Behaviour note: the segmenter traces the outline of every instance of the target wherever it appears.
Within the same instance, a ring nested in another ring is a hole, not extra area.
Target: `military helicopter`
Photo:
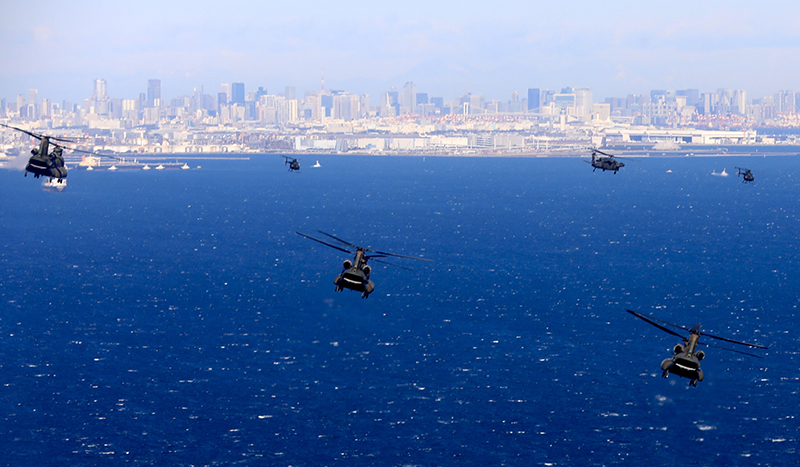
[[[738,168],[737,176],[740,175],[744,176],[743,177],[743,183],[753,182],[754,180],[754,176],[750,170],[745,168],[736,167],[737,170]]]
[[[44,176],[61,183],[67,176],[67,168],[64,161],[63,154],[63,149],[67,147],[58,144],[52,141],[75,143],[75,141],[34,133],[23,129],[3,124],[0,123],[1,126],[21,132],[40,140],[39,147],[31,150],[32,155],[27,163],[24,176],[29,172],[34,174],[34,178],[38,178]],[[95,153],[72,148],[67,148],[73,151],[96,155]],[[99,155],[103,157],[109,157],[113,159],[118,159],[111,156]],[[50,146],[55,148],[50,152],[49,150]]]
[[[591,161],[583,161],[589,163],[593,166],[593,173],[598,168],[602,169],[603,171],[610,170],[616,174],[620,168],[624,167],[625,164],[616,160],[614,156],[603,152],[595,148],[590,148],[592,152],[592,157]]]
[[[366,298],[374,291],[375,285],[369,278],[371,273],[371,266],[367,265],[368,260],[373,259],[377,262],[409,270],[408,268],[373,258],[381,258],[389,256],[432,262],[434,260],[410,256],[388,253],[361,247],[345,241],[333,235],[318,230],[318,232],[333,239],[341,244],[351,248],[347,249],[313,237],[298,231],[297,234],[343,252],[356,255],[353,261],[345,260],[343,264],[343,271],[334,279],[335,291],[339,292],[345,288],[362,292],[362,298]]]
[[[690,386],[696,387],[698,381],[703,381],[704,375],[699,362],[704,359],[705,353],[701,350],[696,350],[697,345],[704,345],[759,358],[763,358],[753,354],[699,342],[700,335],[753,348],[767,349],[767,347],[711,335],[700,331],[701,326],[697,323],[690,329],[630,310],[625,310],[631,314],[672,335],[682,338],[683,344],[676,344],[673,350],[673,356],[662,361],[661,366],[663,379],[667,377],[670,373],[690,379]],[[686,337],[665,327],[658,323],[689,332],[690,336]]]
[[[287,156],[281,156],[285,159],[284,161],[285,165],[289,165],[289,171],[295,171],[299,172],[300,168],[299,161],[295,158],[291,158]]]
[[[62,146],[51,141],[71,142],[75,142],[70,140],[37,134],[23,129],[3,124],[0,124],[4,127],[22,132],[32,137],[40,140],[39,148],[31,150],[32,156],[29,160],[25,168],[25,177],[29,171],[34,174],[34,178],[38,178],[44,176],[56,179],[60,182],[67,176],[67,170],[64,162]],[[49,151],[51,144],[54,148],[51,152]]]

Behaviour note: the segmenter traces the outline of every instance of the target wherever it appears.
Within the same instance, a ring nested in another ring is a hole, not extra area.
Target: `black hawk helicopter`
[[[299,172],[300,170],[300,165],[297,159],[295,158],[291,158],[287,156],[281,156],[285,158],[284,163],[289,166],[289,171],[295,171]]]
[[[29,159],[25,169],[24,177],[29,172],[34,174],[34,178],[38,178],[44,176],[61,183],[67,176],[67,168],[64,161],[63,154],[63,149],[66,148],[73,151],[115,159],[117,158],[72,148],[68,148],[53,141],[75,143],[75,141],[35,133],[19,128],[0,123],[0,126],[19,131],[39,140],[40,142],[39,147],[31,150],[32,155]],[[54,149],[50,152],[50,146]]]
[[[683,344],[676,344],[673,350],[673,357],[664,359],[661,364],[662,377],[666,378],[670,373],[691,379],[689,385],[696,388],[697,382],[702,381],[704,376],[703,372],[700,368],[700,361],[704,359],[705,353],[701,350],[696,350],[697,345],[704,345],[755,357],[762,358],[758,355],[699,342],[700,337],[704,336],[723,341],[746,346],[753,348],[767,349],[767,347],[711,335],[700,331],[701,325],[696,324],[690,329],[630,310],[625,310],[631,314],[672,335],[679,337],[683,340]],[[661,325],[663,324],[681,330],[687,331],[691,334],[687,338]]]
[[[738,168],[737,176],[740,176],[739,175],[743,176],[743,183],[753,182],[754,180],[754,176],[750,170],[745,168],[736,167],[737,170]]]
[[[367,265],[368,260],[373,259],[377,262],[409,270],[408,268],[373,258],[398,257],[431,262],[434,260],[416,257],[383,252],[358,246],[345,241],[333,235],[321,231],[317,231],[350,248],[350,250],[313,237],[298,231],[297,234],[343,252],[356,255],[353,261],[345,260],[343,264],[343,271],[334,279],[335,291],[339,292],[345,288],[362,292],[362,298],[368,298],[369,294],[373,292],[375,287],[374,283],[370,280],[371,266]]]
[[[609,170],[613,171],[615,175],[620,168],[624,167],[625,164],[616,160],[613,155],[608,154],[594,148],[590,148],[592,152],[592,157],[591,161],[583,161],[589,163],[593,166],[593,172],[599,168],[604,171]]]

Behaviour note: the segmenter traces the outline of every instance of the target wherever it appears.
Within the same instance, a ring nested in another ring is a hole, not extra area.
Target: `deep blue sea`
[[[796,466],[800,436],[800,221],[800,157],[655,158],[631,160],[618,174],[595,172],[579,159],[301,156],[302,173],[289,173],[278,155],[255,155],[249,161],[194,160],[190,171],[70,172],[67,192],[49,193],[20,172],[0,169],[0,461],[6,465],[131,465],[424,466],[457,465],[517,466],[686,465]],[[659,366],[679,340],[625,312],[626,307],[689,327],[698,322],[708,333],[769,346],[760,359],[706,347],[705,379],[694,389],[675,375],[663,380]],[[435,259],[434,264],[393,257],[392,261],[412,270],[373,264],[374,293],[365,301],[357,291],[334,292],[333,281],[347,255],[294,234],[319,230],[376,250]],[[750,167],[756,183],[741,184],[734,166]],[[725,168],[730,177],[711,176]]]

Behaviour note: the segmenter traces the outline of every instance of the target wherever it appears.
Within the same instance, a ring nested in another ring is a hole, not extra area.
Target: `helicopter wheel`
[[[668,371],[663,371],[662,374],[662,378],[667,378],[669,373]]]
[[[363,292],[365,293],[362,293],[362,299],[364,299],[368,298],[369,294],[367,292]]]
[[[691,382],[690,380],[690,385],[691,387],[695,387],[697,386],[697,382],[696,380],[692,380]]]

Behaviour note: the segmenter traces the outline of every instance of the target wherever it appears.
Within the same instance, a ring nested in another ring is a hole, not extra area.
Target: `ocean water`
[[[46,193],[18,171],[0,170],[0,461],[6,465],[376,465],[387,466],[488,465],[795,465],[800,434],[799,242],[800,157],[653,158],[632,160],[617,174],[596,172],[578,159],[301,156],[302,172],[288,173],[278,155],[256,155],[248,161],[202,160],[199,171],[71,172],[66,193]],[[679,340],[625,313],[627,307],[687,326],[699,323],[709,333],[769,346],[760,359],[706,347],[705,380],[692,389],[685,378],[661,378],[660,364]],[[373,264],[375,291],[366,301],[356,292],[335,293],[333,281],[347,255],[296,235],[324,230],[361,246],[434,259],[435,264],[392,258],[409,270]],[[734,165],[752,169],[757,181],[746,186],[735,175]],[[726,167],[730,177],[710,176]]]

